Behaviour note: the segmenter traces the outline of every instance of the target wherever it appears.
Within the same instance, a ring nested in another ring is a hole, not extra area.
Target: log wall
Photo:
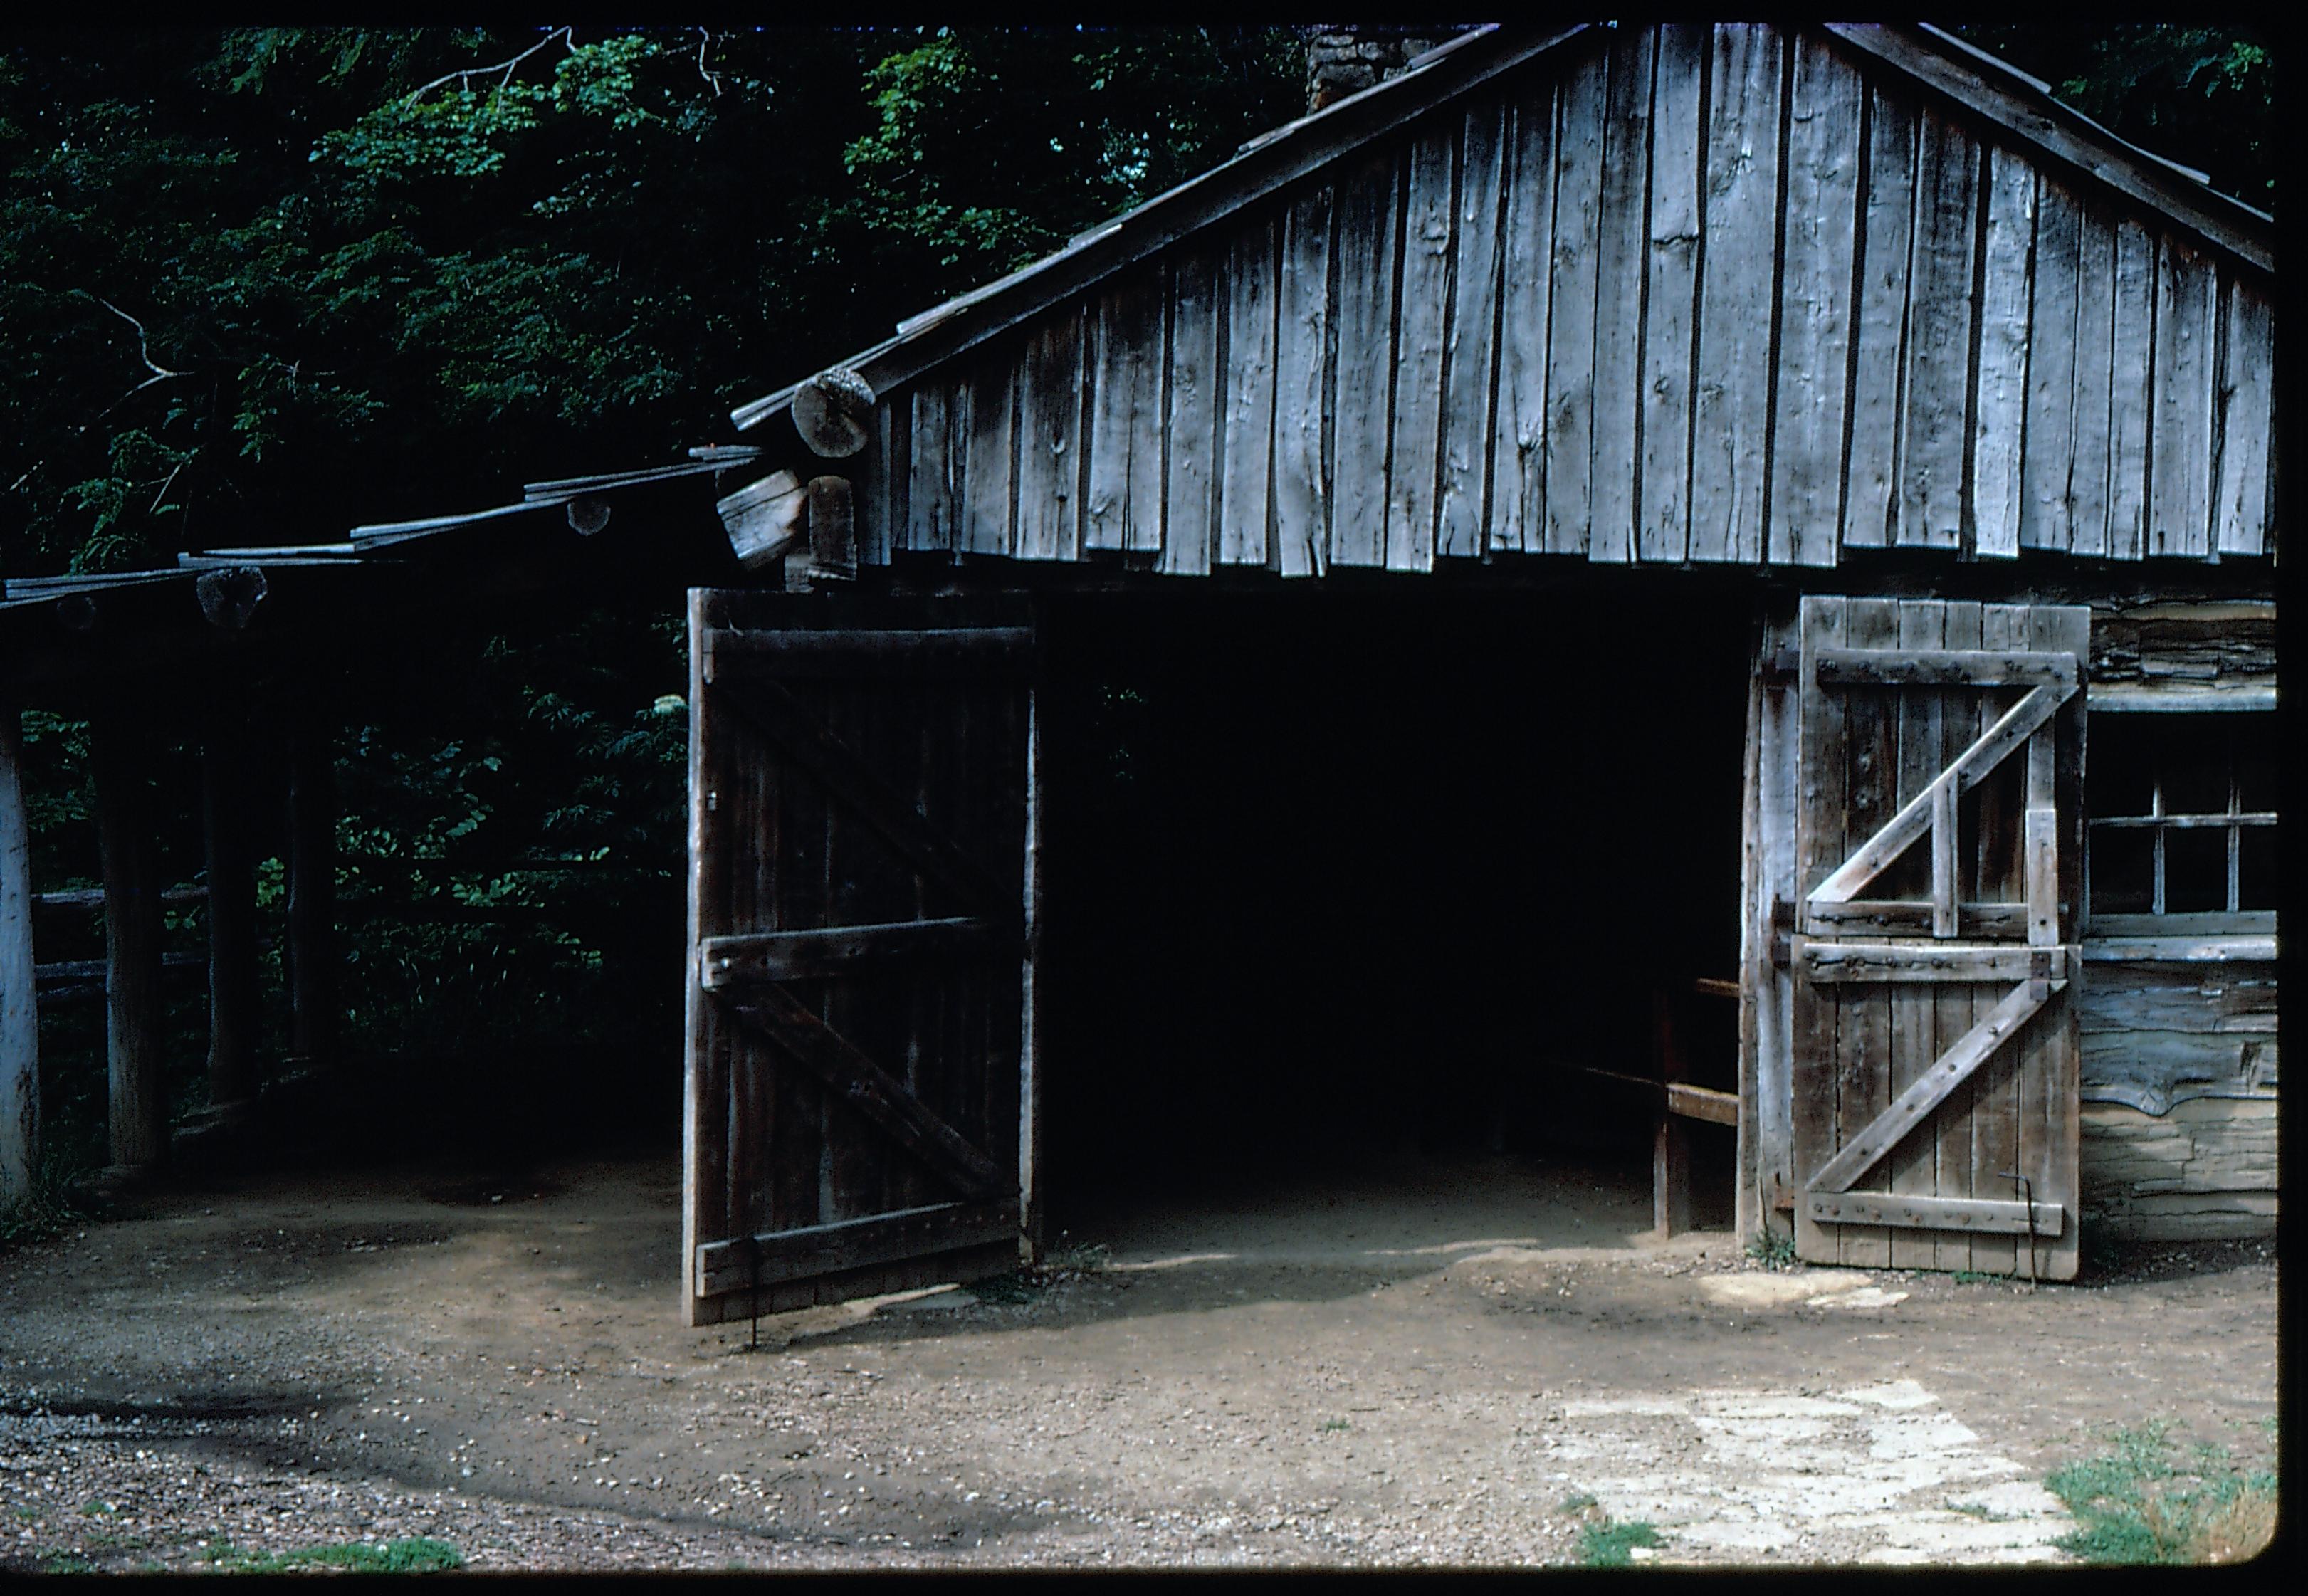
[[[1921,548],[1998,558],[2040,549],[2113,560],[2263,555],[2272,522],[2272,283],[2267,272],[2040,153],[1827,32],[1746,24],[1609,30],[1576,51],[1529,64],[883,396],[861,484],[865,558],[912,551],[1059,562],[1118,555],[1174,575],[1260,566],[1287,576],[1546,553],[1603,561],[1834,565],[1850,550]]]

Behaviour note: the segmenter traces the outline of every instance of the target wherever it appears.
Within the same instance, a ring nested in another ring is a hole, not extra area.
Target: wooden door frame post
[[[231,1118],[246,1114],[259,1091],[255,1041],[258,1024],[259,984],[254,867],[249,836],[247,711],[239,684],[227,678],[214,685],[205,717],[202,763],[210,994],[210,1043],[208,1063],[211,1100]]]
[[[29,823],[22,790],[21,718],[13,697],[0,697],[0,1211],[29,1198],[37,1179],[39,1158],[39,1088]]]
[[[334,1063],[338,1041],[339,952],[335,924],[336,810],[332,739],[326,721],[316,717],[304,720],[294,736],[288,759],[288,955],[290,1005],[290,1055],[297,1066],[309,1068]]]
[[[116,703],[100,707],[91,724],[91,767],[95,783],[107,943],[107,1036],[109,1152],[114,1171],[120,1173],[156,1168],[167,1161],[168,1119],[163,1070],[166,1037],[161,977],[162,923],[147,778],[151,763],[153,727],[148,719]]]
[[[1654,1226],[1663,1239],[1692,1229],[1691,1160],[1688,1127],[1664,1094],[1655,1123],[1653,1172]],[[1667,1083],[1684,1083],[1688,1075],[1680,1023],[1680,994],[1660,987],[1652,993],[1655,1058],[1659,1079]]]

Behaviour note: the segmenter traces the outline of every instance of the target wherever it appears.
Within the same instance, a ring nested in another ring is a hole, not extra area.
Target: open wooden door
[[[1031,1145],[1029,911],[1033,773],[1032,628],[1017,610],[701,590],[690,593],[691,684],[689,1022],[685,1095],[684,1283],[693,1324],[1016,1269],[1027,1228]]]
[[[1794,939],[1792,1122],[1797,1253],[1811,1261],[2072,1279],[2077,1268],[2079,1043],[2074,991],[2083,823],[2081,786],[2088,610],[2067,607],[1813,597],[1801,601],[1797,847],[1799,902]]]

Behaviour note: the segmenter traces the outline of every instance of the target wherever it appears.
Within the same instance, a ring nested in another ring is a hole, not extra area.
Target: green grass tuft
[[[463,1568],[464,1561],[458,1550],[447,1542],[427,1538],[409,1538],[381,1545],[354,1542],[306,1548],[278,1554],[253,1552],[221,1541],[214,1543],[204,1553],[207,1561],[224,1572],[256,1574],[277,1573],[306,1566],[338,1568],[350,1573],[416,1574],[450,1571]]]
[[[1745,1248],[1746,1255],[1773,1269],[1789,1269],[1795,1267],[1798,1261],[1793,1235],[1781,1235],[1768,1230],[1750,1240]]]
[[[1656,1548],[1663,1543],[1654,1527],[1644,1520],[1616,1523],[1606,1518],[1582,1526],[1579,1554],[1582,1566],[1593,1567],[1619,1567],[1630,1566],[1633,1548]]]
[[[1333,1418],[1323,1421],[1320,1428],[1322,1432],[1346,1431],[1351,1428],[1349,1420],[1342,1418]]]
[[[2107,1450],[2054,1470],[2045,1484],[2075,1515],[2080,1528],[2057,1544],[2089,1563],[2131,1565],[2189,1565],[2243,1560],[2262,1549],[2274,1533],[2277,1476],[2271,1471],[2239,1472],[2222,1446],[2198,1446],[2185,1472],[2171,1464],[2167,1424],[2154,1419],[2109,1434]]]

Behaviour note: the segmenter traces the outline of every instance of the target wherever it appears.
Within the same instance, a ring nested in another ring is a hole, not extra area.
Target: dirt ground
[[[659,1156],[490,1169],[310,1171],[181,1185],[125,1203],[112,1218],[0,1258],[0,1567],[198,1567],[229,1546],[256,1552],[422,1535],[451,1542],[473,1568],[1546,1564],[1576,1561],[1582,1510],[1658,1524],[1670,1562],[2051,1561],[2067,1521],[2039,1481],[2112,1426],[2153,1418],[2262,1464],[2274,1448],[2277,1276],[2272,1247],[2247,1243],[2136,1253],[2086,1285],[2032,1288],[1928,1275],[1761,1270],[1724,1233],[1651,1238],[1644,1171],[1511,1157],[1365,1164],[1353,1178],[1202,1187],[1199,1198],[1077,1218],[1067,1247],[1103,1246],[1103,1266],[1045,1284],[917,1293],[696,1331],[678,1322],[676,1164]]]

